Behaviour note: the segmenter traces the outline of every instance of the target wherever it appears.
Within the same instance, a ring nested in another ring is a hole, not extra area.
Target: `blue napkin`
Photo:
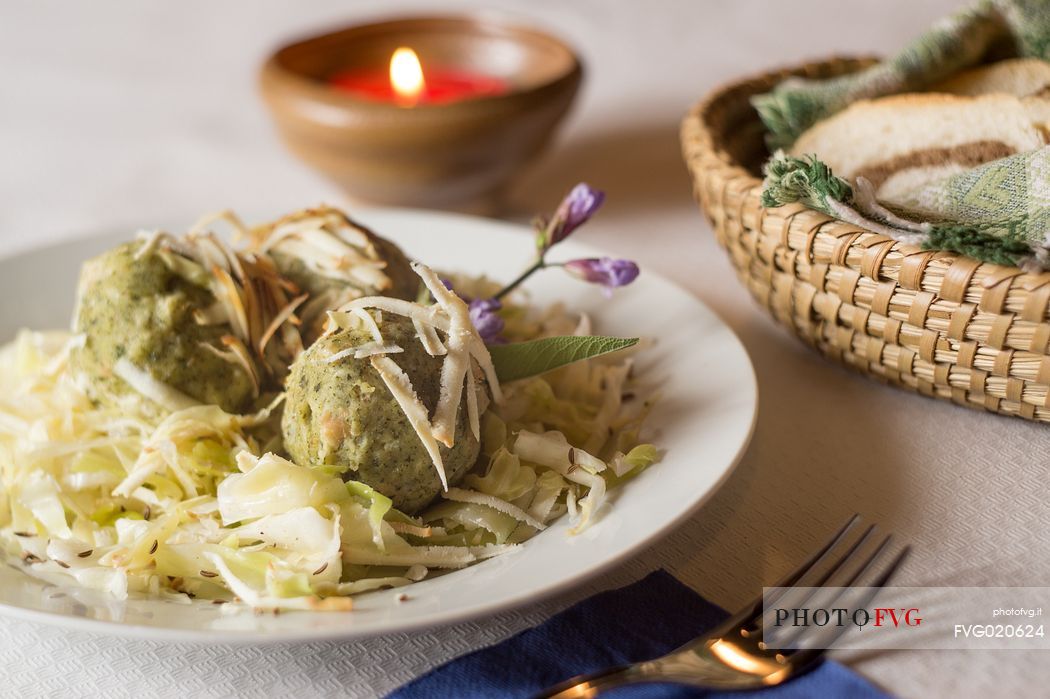
[[[669,652],[722,621],[729,615],[691,590],[662,569],[627,587],[597,594],[539,624],[500,643],[456,658],[394,691],[389,699],[410,699],[447,697],[489,699],[526,697],[575,675],[597,671],[611,666],[654,658]],[[827,661],[812,671],[780,686],[751,692],[707,692],[671,684],[635,685],[608,693],[618,699],[678,699],[688,697],[786,699],[820,697],[848,697],[860,699],[879,699],[887,696],[860,677],[836,662]]]

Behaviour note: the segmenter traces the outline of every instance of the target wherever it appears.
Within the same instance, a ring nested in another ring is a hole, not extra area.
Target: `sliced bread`
[[[858,102],[807,130],[791,148],[792,155],[813,154],[829,165],[837,175],[848,178],[865,177],[874,185],[877,198],[888,203],[895,203],[919,186],[989,161],[1038,148],[1047,143],[1045,122],[1050,118],[1050,100],[1038,97],[1022,99],[1004,94],[971,97],[942,94],[905,94]]]
[[[1001,61],[962,72],[929,88],[929,92],[937,92],[968,96],[1001,93],[1022,97],[1039,94],[1050,88],[1050,62],[1035,58],[1020,58]]]

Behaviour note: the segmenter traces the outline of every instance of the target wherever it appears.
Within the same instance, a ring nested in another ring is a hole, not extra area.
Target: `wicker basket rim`
[[[787,77],[803,77],[836,66],[841,74],[843,64],[855,64],[857,69],[878,61],[879,57],[873,55],[855,56],[844,55],[808,61],[784,68],[761,72],[730,80],[711,90],[690,108],[682,122],[683,137],[687,134],[693,138],[683,138],[686,150],[686,161],[691,161],[690,152],[697,147],[696,142],[705,142],[723,164],[725,172],[733,172],[731,179],[749,188],[762,187],[762,178],[757,176],[723,149],[708,124],[707,114],[720,102],[744,93],[751,94],[768,90]],[[999,279],[1010,277],[1009,284],[1029,291],[1050,282],[1050,272],[1032,274],[1022,272],[1019,268],[978,261],[955,252],[940,250],[927,250],[915,245],[908,245],[860,226],[839,221],[814,210],[803,208],[796,216],[814,228],[829,220],[876,237],[873,242],[892,244],[890,251],[906,256],[918,254],[932,255],[945,264],[950,264],[959,259],[970,260],[979,265],[985,277]],[[689,142],[695,141],[691,148]]]

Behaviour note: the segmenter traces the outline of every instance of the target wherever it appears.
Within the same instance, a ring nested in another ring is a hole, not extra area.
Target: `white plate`
[[[541,272],[526,285],[538,304],[564,299],[574,308],[592,313],[598,333],[656,338],[657,344],[639,357],[640,374],[659,384],[662,397],[650,418],[651,439],[666,452],[664,459],[614,493],[614,506],[593,526],[577,537],[567,536],[567,523],[561,520],[514,552],[407,588],[408,601],[397,602],[398,591],[383,591],[360,596],[353,612],[261,615],[202,602],[187,604],[141,599],[115,600],[99,592],[47,585],[28,576],[16,561],[0,567],[0,614],[91,631],[162,640],[250,643],[356,637],[397,632],[477,618],[531,602],[580,583],[631,556],[690,516],[727,477],[750,439],[757,407],[756,381],[749,358],[735,335],[703,303],[672,283],[645,269],[637,281],[608,300],[595,288],[556,270]],[[428,212],[379,210],[361,215],[362,220],[432,266],[510,279],[533,252],[532,238],[523,227],[482,219]],[[80,262],[128,237],[125,232],[78,240],[0,260],[0,340],[8,341],[21,326],[41,329],[67,326]],[[551,259],[598,256],[600,252],[570,241],[560,244]]]

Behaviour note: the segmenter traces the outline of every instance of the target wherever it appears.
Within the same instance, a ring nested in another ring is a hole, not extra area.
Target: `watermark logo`
[[[870,610],[865,608],[851,609],[839,607],[829,609],[804,607],[789,609],[777,606],[773,608],[776,627],[788,625],[795,627],[824,627],[832,624],[838,628],[849,624],[861,628],[870,624],[878,628],[888,624],[894,627],[907,626],[920,626],[922,621],[919,608],[876,607]]]
[[[1050,609],[1050,588],[958,588],[936,587],[839,588],[765,588],[763,622],[766,643],[771,647],[781,649],[827,648],[882,649],[1050,649],[1044,626],[1044,608]]]

